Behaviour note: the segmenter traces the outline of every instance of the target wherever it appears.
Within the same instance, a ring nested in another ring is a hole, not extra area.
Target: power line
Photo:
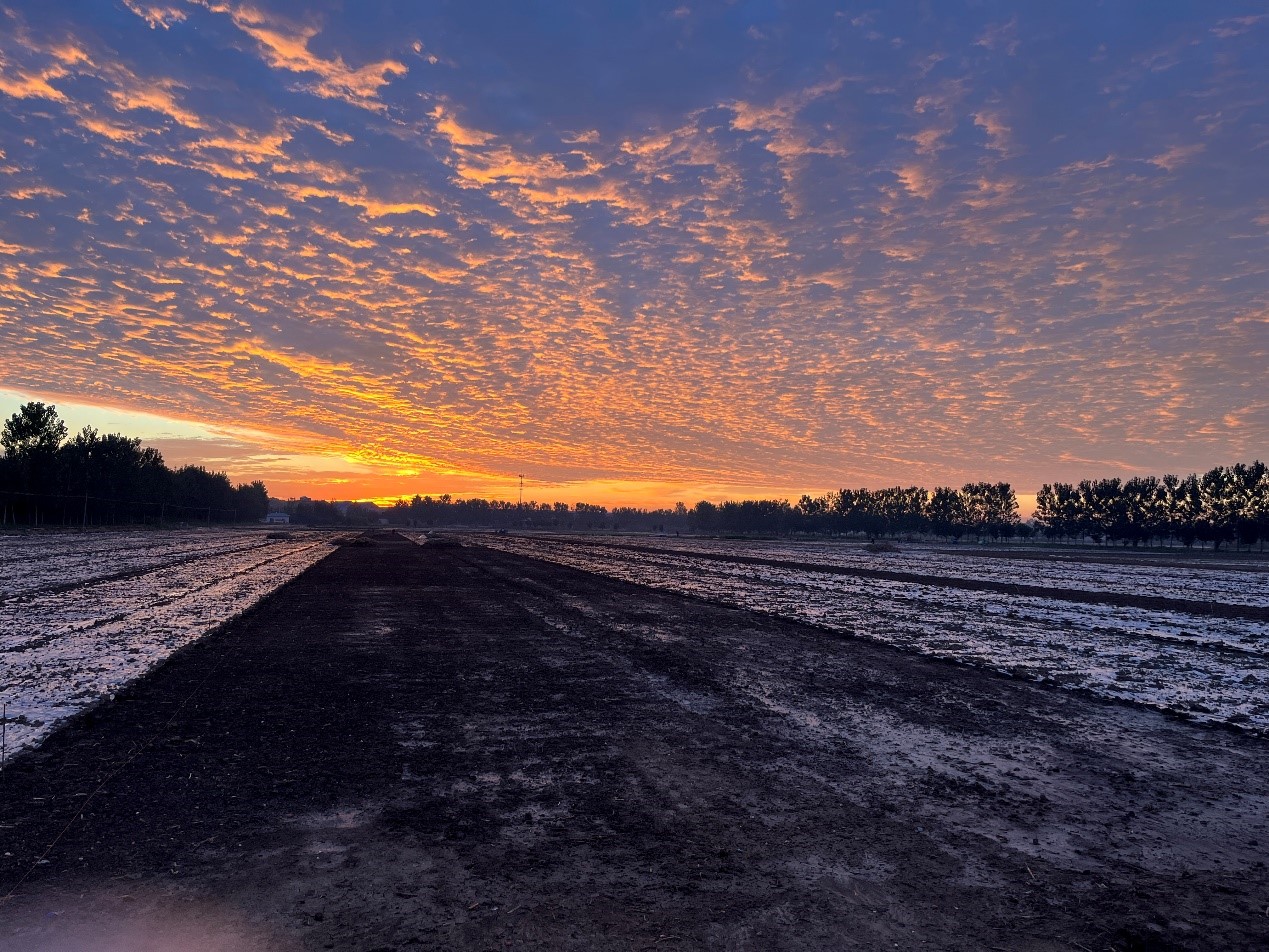
[[[72,500],[78,501],[83,499],[120,505],[147,505],[162,506],[168,509],[221,512],[235,512],[239,509],[232,507],[211,507],[203,505],[185,505],[152,498],[119,498],[105,497],[83,494],[39,493],[0,489],[0,496],[19,496],[28,498]]]

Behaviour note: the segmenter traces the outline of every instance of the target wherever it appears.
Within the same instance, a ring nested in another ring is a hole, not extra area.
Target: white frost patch
[[[1016,596],[944,586],[933,576],[928,584],[882,580],[775,566],[716,561],[690,554],[639,552],[589,540],[582,544],[563,544],[533,537],[482,535],[470,540],[488,547],[544,559],[639,584],[702,597],[850,633],[917,652],[986,667],[1031,680],[1087,689],[1099,694],[1256,731],[1269,731],[1269,624],[1258,621],[1068,601],[1060,597]],[[1054,589],[1093,589],[1093,575],[1105,573],[1106,591],[1140,592],[1229,604],[1253,604],[1264,586],[1265,573],[1207,568],[1193,573],[1144,565],[1127,567],[1116,577],[1117,567],[1057,561],[1038,564],[1043,573],[1025,582]],[[976,558],[954,574],[937,553],[924,553],[905,566],[884,562],[885,567],[947,576],[982,578],[1032,567],[1015,560]],[[713,544],[735,556],[781,557],[785,561],[810,562],[815,547],[731,542]],[[825,566],[843,565],[857,556],[841,551],[824,555]],[[689,542],[702,552],[708,539]]]
[[[1269,605],[1269,573],[1236,561],[1220,560],[1209,552],[1192,565],[1158,564],[1158,559],[1185,560],[1185,550],[1133,550],[1123,563],[1108,561],[1123,553],[1111,547],[1096,555],[1096,560],[1082,560],[1081,554],[1011,545],[1007,551],[1017,555],[1032,553],[1043,558],[1006,558],[985,554],[969,543],[952,555],[945,548],[922,543],[904,543],[898,552],[871,554],[858,545],[829,542],[720,540],[695,537],[570,536],[561,534],[549,537],[583,545],[604,547],[638,545],[690,554],[701,553],[725,557],[735,556],[850,568],[879,569],[936,577],[1125,594],[1156,594],[1178,599],[1248,606]],[[474,541],[486,544],[485,535]]]
[[[8,718],[6,744],[8,753],[37,744],[64,718],[118,690],[176,651],[244,611],[332,551],[328,542],[305,536],[272,540],[259,531],[224,530],[216,531],[145,533],[103,533],[86,536],[8,537],[0,545],[0,700],[7,703]]]

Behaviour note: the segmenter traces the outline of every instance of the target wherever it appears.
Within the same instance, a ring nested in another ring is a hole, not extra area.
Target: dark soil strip
[[[760,565],[832,575],[841,575],[976,591],[986,591],[1009,595],[1054,599],[1086,604],[1100,604],[1219,617],[1269,621],[1269,606],[1251,606],[1138,594],[1103,592],[941,576],[934,576],[881,569],[826,565],[818,563],[778,560],[756,557],[671,549],[632,544],[604,543],[533,535],[532,542],[624,550],[666,556],[688,557],[715,562]]]
[[[197,644],[0,772],[0,896],[0,951],[95,948],[286,952],[299,949],[592,950],[666,949],[1229,950],[1261,948],[1269,886],[1262,843],[1269,843],[1269,743],[926,659],[754,613],[715,606],[504,553],[382,540],[338,550],[247,615]]]

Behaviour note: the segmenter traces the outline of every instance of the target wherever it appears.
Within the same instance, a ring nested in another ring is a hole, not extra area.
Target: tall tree
[[[953,487],[936,487],[930,497],[925,510],[931,530],[938,535],[945,536],[958,540],[968,530],[968,514],[963,495]]]
[[[14,508],[28,509],[36,525],[41,521],[41,509],[55,500],[57,485],[57,453],[67,434],[67,427],[57,414],[55,406],[37,402],[29,402],[8,418],[0,434],[0,443],[3,447],[8,471],[7,475],[17,487],[20,503]]]
[[[56,407],[39,402],[30,402],[20,407],[6,422],[0,435],[0,442],[7,456],[20,459],[26,457],[45,455],[51,458],[68,434],[67,427],[57,414]]]
[[[968,523],[980,534],[989,534],[995,538],[1014,534],[1019,522],[1017,498],[1009,483],[978,482],[966,484],[961,491],[968,517]]]

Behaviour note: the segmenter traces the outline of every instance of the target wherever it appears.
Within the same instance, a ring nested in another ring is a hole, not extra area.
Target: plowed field
[[[1245,731],[1194,723],[1133,704],[1064,691],[741,608],[703,602],[507,552],[382,540],[336,551],[228,626],[182,651],[108,703],[71,722],[0,775],[0,949],[663,949],[1261,949],[1269,918],[1269,741]]]

